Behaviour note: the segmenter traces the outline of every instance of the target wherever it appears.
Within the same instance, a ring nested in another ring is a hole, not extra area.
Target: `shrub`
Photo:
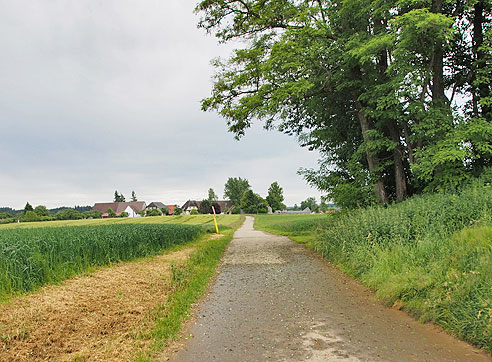
[[[190,212],[190,215],[198,215],[199,214],[198,210],[194,209],[193,208]]]
[[[153,210],[147,210],[146,212],[146,216],[161,216],[162,214],[160,210],[156,209],[151,209]]]

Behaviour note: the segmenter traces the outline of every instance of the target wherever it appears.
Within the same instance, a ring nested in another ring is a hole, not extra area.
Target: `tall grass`
[[[0,299],[15,293],[29,291],[49,283],[57,282],[93,267],[155,254],[169,247],[197,239],[205,232],[204,227],[189,225],[143,224],[118,224],[114,225],[82,226],[71,226],[51,228],[22,229],[0,230]]]
[[[492,188],[489,177],[484,177],[456,192],[418,196],[401,203],[384,207],[373,207],[345,213],[336,213],[319,222],[311,221],[311,231],[306,231],[307,220],[293,221],[289,227],[271,218],[258,223],[264,225],[266,230],[294,236],[308,233],[312,235],[312,247],[349,274],[359,279],[366,285],[376,291],[378,297],[389,305],[399,306],[422,321],[432,321],[458,336],[492,353]]]

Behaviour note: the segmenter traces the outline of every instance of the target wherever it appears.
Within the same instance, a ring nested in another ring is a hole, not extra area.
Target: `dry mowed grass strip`
[[[152,312],[155,307],[165,303],[171,291],[170,279],[170,263],[184,262],[194,249],[186,248],[168,254],[138,261],[120,263],[112,267],[101,269],[89,275],[73,278],[60,285],[44,287],[37,293],[13,299],[8,303],[0,306],[0,361],[120,361],[131,360],[142,348],[146,348],[152,342],[138,337],[139,333],[145,333],[152,328]]]

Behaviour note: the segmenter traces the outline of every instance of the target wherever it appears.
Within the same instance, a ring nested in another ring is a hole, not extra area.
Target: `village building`
[[[227,214],[231,213],[231,212],[234,207],[230,201],[226,200],[221,200],[223,201],[218,201],[214,202],[214,204],[218,204],[220,209],[215,211],[219,214]],[[183,212],[183,213],[188,214],[190,214],[192,210],[197,210],[197,212],[200,206],[201,202],[202,201],[193,200],[189,200],[182,206]]]
[[[116,214],[116,216],[120,216],[122,212],[128,213],[128,217],[141,217],[140,212],[146,209],[146,203],[143,201],[137,201],[133,202],[118,202],[100,203],[96,203],[92,209],[102,212],[102,218],[109,218],[108,209],[112,209]]]

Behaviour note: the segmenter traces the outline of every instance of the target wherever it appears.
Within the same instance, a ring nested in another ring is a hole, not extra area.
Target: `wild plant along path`
[[[376,301],[372,293],[336,269],[316,254],[284,237],[276,236],[253,229],[253,217],[247,217],[245,223],[236,233],[224,256],[216,282],[210,294],[199,308],[197,320],[191,328],[191,337],[182,350],[175,354],[170,360],[177,361],[362,361],[491,361],[489,356],[429,325],[423,325],[415,321],[402,312],[385,307]]]

